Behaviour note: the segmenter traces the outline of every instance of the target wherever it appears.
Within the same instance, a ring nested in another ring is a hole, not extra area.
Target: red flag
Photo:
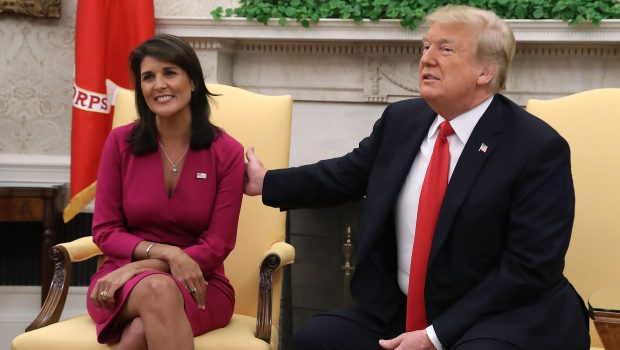
[[[64,219],[66,223],[94,198],[96,178],[101,151],[112,124],[112,101],[116,87],[133,88],[128,66],[128,57],[131,50],[154,34],[154,13],[153,0],[79,0],[77,5],[75,55],[75,82],[73,96],[71,144],[71,201],[64,211]]]

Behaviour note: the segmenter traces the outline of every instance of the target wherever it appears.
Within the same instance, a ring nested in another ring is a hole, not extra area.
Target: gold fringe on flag
[[[63,219],[65,223],[66,223],[76,216],[78,213],[94,199],[96,190],[96,180],[83,190],[78,193],[71,199],[69,203],[65,208],[63,212]]]

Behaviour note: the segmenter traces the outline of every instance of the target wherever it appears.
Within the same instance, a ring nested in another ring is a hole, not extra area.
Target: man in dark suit
[[[589,349],[588,320],[583,302],[563,274],[564,258],[569,243],[574,214],[574,196],[568,144],[556,131],[497,92],[505,86],[507,71],[515,51],[514,35],[507,25],[492,12],[461,6],[446,6],[427,16],[429,28],[423,39],[423,52],[419,67],[420,99],[402,101],[389,105],[368,136],[348,155],[296,168],[266,171],[251,149],[247,151],[248,163],[246,193],[252,195],[262,194],[264,204],[282,208],[327,206],[365,197],[356,268],[350,287],[358,306],[318,315],[307,321],[295,335],[294,349],[456,349],[460,350],[513,349]]]

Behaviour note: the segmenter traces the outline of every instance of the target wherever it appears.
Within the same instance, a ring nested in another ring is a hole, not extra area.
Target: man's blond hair
[[[504,21],[493,12],[472,7],[460,5],[448,5],[438,9],[426,16],[425,20],[428,25],[435,23],[448,24],[461,24],[475,29],[478,33],[476,52],[477,57],[484,63],[492,63],[496,65],[497,69],[496,74],[491,83],[491,87],[495,93],[506,87],[507,73],[515,53],[515,49],[516,45],[513,32]]]

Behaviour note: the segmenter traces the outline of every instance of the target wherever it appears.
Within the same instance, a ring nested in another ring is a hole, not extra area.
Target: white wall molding
[[[620,43],[620,38],[617,33],[620,33],[620,20],[605,20],[598,26],[592,24],[570,25],[560,20],[507,20],[514,32],[517,42],[540,43]]]
[[[240,40],[276,40],[299,41],[378,41],[382,42],[393,41],[420,41],[424,32],[423,26],[413,31],[401,26],[398,20],[383,20],[375,22],[367,20],[357,24],[351,20],[329,19],[323,19],[307,28],[303,27],[300,23],[292,21],[283,26],[278,25],[277,20],[271,20],[267,26],[255,21],[249,21],[244,18],[225,18],[218,20],[207,18],[179,17],[158,17],[156,21],[157,32],[168,33],[189,38],[210,38]],[[537,43],[619,43],[620,20],[603,20],[600,26],[589,24],[578,25],[574,26],[560,20],[508,20],[518,42]]]
[[[204,38],[191,38],[186,39],[195,50],[215,50],[226,53],[253,54],[270,54],[339,55],[366,54],[387,54],[394,55],[421,54],[421,48],[419,42],[401,43],[389,43],[367,42],[352,43],[342,42],[287,42],[270,40],[260,41],[240,40],[236,42],[223,42],[218,39]],[[516,56],[535,56],[539,55],[550,56],[577,56],[618,57],[620,53],[620,41],[617,45],[611,46],[607,44],[595,43],[590,44],[582,43],[571,43],[559,45],[543,44],[539,43],[517,46]]]
[[[16,154],[0,154],[0,182],[9,184],[12,183],[30,183],[34,184],[55,183],[68,183],[70,176],[70,156]]]
[[[306,29],[298,22],[290,22],[283,26],[272,20],[268,26],[242,18],[226,18],[219,20],[204,18],[178,17],[159,17],[156,21],[158,32],[174,34],[186,38],[198,52],[206,72],[207,80],[235,85],[268,94],[291,94],[296,101],[386,103],[418,96],[417,65],[420,55],[420,43],[425,27],[414,30],[402,27],[398,20],[365,21],[356,24],[352,20],[324,19]],[[620,20],[605,20],[598,26],[588,24],[573,26],[558,20],[509,20],[517,41],[517,52],[505,94],[523,105],[531,98],[553,98],[583,90],[620,85]]]

